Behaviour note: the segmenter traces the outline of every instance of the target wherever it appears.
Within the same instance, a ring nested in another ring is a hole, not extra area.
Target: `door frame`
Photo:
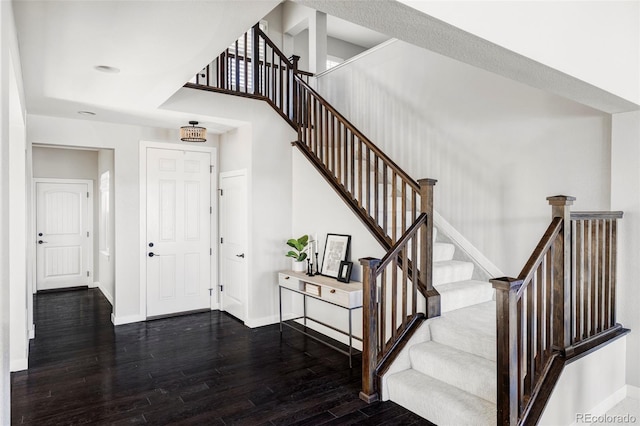
[[[223,172],[219,173],[219,181],[221,187],[222,179],[227,177],[244,176],[245,178],[247,217],[247,228],[250,229],[250,208],[249,185],[249,175],[246,169],[238,169],[238,170]],[[249,292],[250,262],[246,262],[245,272],[245,293],[246,297],[244,309],[244,317],[243,321],[246,325],[249,320]],[[247,231],[247,236],[245,252],[248,258],[252,259],[251,246],[251,233]],[[217,287],[219,307],[223,309],[222,302],[222,292],[219,285]],[[220,240],[218,238],[216,246],[218,247],[218,257],[221,257],[222,251]],[[222,229],[222,222],[220,217],[220,229]],[[223,272],[220,270],[219,275]],[[221,199],[219,203],[223,202]],[[219,279],[218,284],[220,284]]]
[[[140,225],[139,247],[140,269],[140,315],[143,319],[147,319],[147,278],[146,263],[147,249],[146,245],[147,235],[147,149],[150,148],[180,151],[203,152],[210,153],[210,165],[213,169],[210,174],[211,183],[210,194],[212,206],[216,202],[216,208],[212,209],[211,215],[210,238],[210,246],[212,250],[219,247],[212,242],[217,241],[218,229],[218,215],[217,202],[218,182],[216,178],[218,165],[217,148],[209,146],[196,146],[181,144],[146,141],[140,141],[139,150]],[[210,257],[210,288],[215,289],[218,283],[218,254],[214,252]],[[210,291],[210,310],[219,309],[219,300],[217,292]]]
[[[89,269],[90,277],[90,281],[89,288],[96,287],[94,264],[94,237],[95,233],[93,216],[94,212],[94,181],[90,179],[76,179],[54,178],[33,178],[32,183],[31,200],[33,208],[31,210],[31,220],[33,232],[31,243],[32,241],[30,252],[33,260],[32,269],[33,279],[32,294],[36,294],[37,290],[37,248],[35,244],[37,237],[37,212],[38,208],[37,199],[37,183],[43,183],[80,184],[87,184],[89,194],[87,210],[87,227],[90,231],[89,240],[89,252],[87,268]]]

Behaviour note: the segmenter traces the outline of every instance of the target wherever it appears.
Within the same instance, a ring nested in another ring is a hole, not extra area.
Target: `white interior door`
[[[88,183],[78,183],[36,182],[36,290],[46,290],[79,286],[89,285],[91,280],[92,256],[92,241],[90,237],[90,223],[89,214],[92,190]]]
[[[220,199],[220,232],[221,242],[220,246],[221,260],[221,309],[242,320],[246,320],[247,286],[247,202],[246,174],[242,172],[231,172],[220,174],[220,188],[222,192]]]
[[[147,148],[147,155],[147,296],[147,317],[210,308],[211,268],[211,177],[210,173],[211,155],[207,152],[195,152],[165,149]]]

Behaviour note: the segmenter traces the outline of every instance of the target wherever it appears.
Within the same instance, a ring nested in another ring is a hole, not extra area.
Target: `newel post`
[[[299,93],[298,86],[296,77],[298,73],[298,65],[300,56],[296,55],[292,55],[289,59],[292,65],[291,83],[292,101],[292,120],[298,129],[298,133],[302,130],[298,120],[299,110],[298,112],[299,104],[298,99]],[[301,140],[300,134],[298,140]]]
[[[560,217],[563,221],[563,225],[560,238],[556,239],[554,246],[553,271],[553,331],[553,345],[562,351],[571,345],[571,264],[572,258],[571,249],[572,245],[570,209],[575,197],[559,195],[547,197],[548,202],[552,207],[552,218]]]
[[[497,338],[496,342],[497,380],[497,425],[502,426],[516,425],[518,421],[518,408],[519,404],[518,397],[518,365],[517,318],[518,314],[517,307],[517,293],[523,281],[512,278],[505,277],[490,280],[496,292],[496,324]]]
[[[422,246],[420,251],[419,267],[420,275],[419,280],[425,286],[426,292],[426,317],[430,318],[439,316],[441,312],[440,303],[440,295],[433,285],[433,210],[434,186],[438,180],[425,178],[418,180],[420,191],[420,212],[427,214],[426,224],[420,229],[420,239]]]
[[[363,268],[363,330],[362,353],[362,389],[359,395],[361,399],[368,403],[374,402],[379,399],[375,377],[377,365],[378,351],[378,344],[377,339],[378,335],[377,290],[376,269],[380,262],[380,259],[370,258],[361,258],[360,263]]]

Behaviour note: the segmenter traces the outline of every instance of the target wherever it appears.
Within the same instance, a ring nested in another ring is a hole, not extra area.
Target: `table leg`
[[[280,334],[282,334],[282,329],[283,331],[282,324],[282,288],[283,287],[279,286],[279,315],[280,323],[279,321]]]
[[[353,345],[352,338],[352,311],[353,310],[349,309],[349,350],[348,348],[349,355],[349,365],[351,369],[352,367],[352,343]]]

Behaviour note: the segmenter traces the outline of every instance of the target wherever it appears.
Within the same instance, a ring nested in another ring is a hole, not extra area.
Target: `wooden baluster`
[[[300,92],[303,85],[299,85],[297,81],[296,76],[298,72],[298,65],[300,57],[294,54],[291,58],[292,67],[291,72],[287,72],[287,78],[292,86],[293,98],[293,104],[296,105],[300,102],[298,98],[299,94],[297,89],[300,88]],[[303,125],[299,121],[299,117],[302,117],[302,111],[297,111],[295,107],[293,110],[293,115],[292,119],[298,126]],[[307,117],[307,122],[303,124],[307,126],[307,129],[310,129],[310,123],[308,115]],[[307,105],[307,110],[309,108]]]
[[[245,33],[243,39],[244,44],[243,51],[243,55],[244,75],[244,92],[248,93],[248,38],[248,33]]]
[[[411,275],[412,287],[412,314],[416,315],[417,311],[418,285],[417,280],[419,275],[418,270],[418,261],[417,257],[418,249],[418,235],[415,233],[411,241],[412,263],[412,271]]]
[[[612,326],[616,326],[616,289],[617,285],[616,281],[617,261],[617,221],[614,219],[612,219],[611,228],[611,268],[610,272],[611,280],[611,294],[610,317],[610,322]]]
[[[368,146],[365,146],[366,158],[365,166],[366,166],[365,186],[366,194],[366,209],[369,216],[372,216],[371,209],[371,159],[370,157],[371,151]]]
[[[350,135],[350,149],[351,153],[350,158],[350,177],[351,175],[350,181],[351,189],[350,191],[352,196],[355,197],[356,194],[355,189],[355,173],[356,169],[355,164],[355,137],[353,133],[349,131]]]
[[[253,88],[254,94],[259,95],[260,93],[260,68],[259,70],[260,62],[260,52],[259,45],[260,41],[259,34],[260,30],[259,28],[259,24],[255,24],[253,28],[252,56],[253,70]]]
[[[378,341],[380,350],[383,348],[386,341],[386,337],[387,301],[389,299],[387,296],[387,273],[388,267],[383,269],[381,274],[380,299],[378,306],[379,323],[379,337]]]
[[[570,196],[554,196],[546,198],[552,207],[552,218],[559,217],[563,219],[563,229],[554,243],[556,247],[555,256],[553,263],[554,267],[554,277],[553,300],[554,311],[553,315],[554,321],[554,344],[562,351],[571,344],[571,243],[570,208],[576,198]]]
[[[437,290],[433,287],[432,277],[433,247],[433,189],[437,181],[434,179],[420,179],[418,182],[420,187],[421,209],[421,213],[427,213],[426,224],[421,227],[421,235],[420,240],[422,244],[420,251],[419,267],[420,273],[420,281],[425,288],[426,302],[426,316],[429,318],[440,316],[440,295]]]
[[[408,253],[406,246],[401,252],[402,270],[402,325],[404,329],[407,323],[407,313],[408,291],[408,270],[409,260],[407,255]]]
[[[575,271],[576,291],[575,298],[576,302],[575,315],[575,324],[576,332],[574,339],[574,343],[581,341],[584,335],[584,300],[583,292],[584,288],[584,274],[583,255],[584,251],[583,236],[583,221],[577,220],[575,222],[575,243],[576,251]]]
[[[503,426],[516,425],[518,420],[518,383],[519,379],[518,370],[517,337],[517,303],[516,294],[523,281],[512,278],[504,277],[490,280],[496,292],[496,334],[497,378],[497,424]]]
[[[373,194],[374,202],[374,207],[373,205],[374,212],[373,216],[376,224],[380,225],[379,214],[379,159],[378,155],[374,153],[373,176],[374,183],[373,181],[374,188]]]
[[[411,224],[407,224],[407,213],[405,209],[406,192],[407,188],[407,184],[403,181],[401,185],[401,204],[400,208],[401,220],[401,235],[404,234],[410,225]],[[395,210],[393,214],[398,214]]]
[[[368,403],[374,402],[378,400],[378,394],[376,380],[375,376],[378,356],[378,345],[377,338],[378,334],[377,325],[378,314],[377,309],[377,291],[376,274],[380,259],[368,258],[359,259],[363,269],[363,330],[362,373],[362,389],[359,395],[361,399]]]
[[[603,329],[606,330],[615,325],[610,322],[610,307],[612,303],[611,294],[611,222],[615,220],[615,219],[604,220],[605,225],[603,245],[604,255],[604,301],[603,324]]]
[[[397,234],[397,213],[396,215],[397,207],[397,174],[395,168],[392,172],[392,178],[391,182],[392,186],[392,197],[391,202],[392,200],[391,213],[391,238],[394,243],[399,237]],[[404,186],[404,181],[400,184]]]
[[[535,384],[542,371],[542,368],[544,364],[544,352],[543,354],[544,342],[543,332],[545,327],[544,322],[545,317],[544,315],[543,292],[544,287],[545,273],[548,268],[546,261],[549,258],[545,257],[537,272],[535,282],[536,301],[535,318],[536,337],[535,358],[535,374],[533,378]]]
[[[590,220],[591,228],[591,246],[590,250],[592,258],[592,271],[591,292],[592,296],[591,303],[591,330],[590,335],[592,336],[598,333],[599,299],[599,280],[600,274],[599,270],[600,266],[599,258],[598,241],[599,240],[598,229],[599,229],[597,220]]]
[[[383,162],[382,167],[382,179],[383,185],[382,202],[383,200],[382,212],[383,216],[382,221],[383,226],[382,226],[384,234],[388,235],[390,234],[389,230],[388,217],[388,210],[389,206],[388,201],[388,172],[387,174],[388,169],[387,164]]]
[[[335,145],[336,167],[336,176],[339,182],[342,186],[346,187],[343,181],[343,173],[342,150],[342,123],[337,119],[335,125],[337,127],[337,131],[335,133]],[[334,116],[332,114],[332,125],[334,120]]]
[[[526,311],[522,311],[526,321],[526,328],[525,332],[526,336],[526,349],[523,357],[525,362],[523,366],[526,370],[525,381],[525,393],[530,396],[533,392],[533,388],[535,385],[534,374],[535,376],[534,353],[533,341],[534,339],[534,302],[533,297],[536,284],[536,275],[534,275],[533,279],[526,288]]]
[[[398,326],[397,325],[397,298],[398,276],[398,256],[396,255],[393,259],[391,263],[391,271],[392,275],[391,280],[391,295],[390,299],[391,307],[391,336],[394,341],[396,339]]]

